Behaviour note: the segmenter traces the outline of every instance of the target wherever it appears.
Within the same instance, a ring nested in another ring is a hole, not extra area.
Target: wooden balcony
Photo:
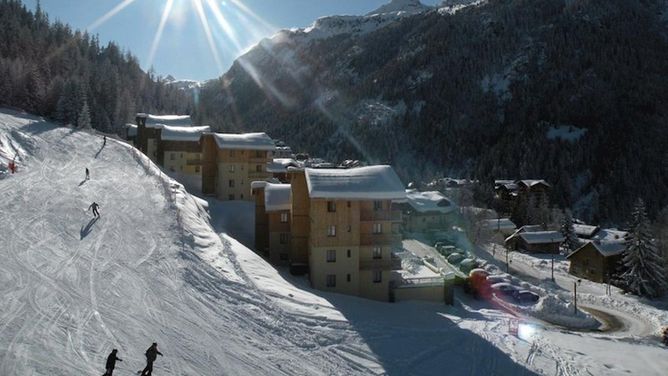
[[[377,211],[360,211],[360,221],[402,221],[402,215],[401,211],[397,210],[381,210]]]
[[[364,246],[385,245],[393,245],[401,243],[402,239],[401,234],[387,233],[376,234],[362,233],[360,236],[360,245]]]
[[[359,265],[361,270],[402,270],[401,259],[395,255],[393,253],[391,258],[375,259],[364,259],[360,260]]]

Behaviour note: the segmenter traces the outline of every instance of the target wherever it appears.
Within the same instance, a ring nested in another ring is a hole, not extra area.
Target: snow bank
[[[318,169],[306,168],[305,172],[310,198],[321,198],[363,200],[385,200],[402,199],[406,197],[404,186],[391,166],[380,165],[376,166],[363,167],[348,169]]]
[[[574,307],[572,302],[563,300],[558,296],[551,294],[547,294],[539,300],[539,302],[530,307],[525,307],[519,306],[520,309],[534,317],[553,324],[563,326],[568,328],[591,329],[599,328],[600,323],[590,314],[578,309],[577,312],[574,312]]]

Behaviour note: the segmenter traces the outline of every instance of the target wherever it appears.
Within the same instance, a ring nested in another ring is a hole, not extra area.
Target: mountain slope
[[[344,18],[328,17],[329,22],[340,27],[309,37],[322,23],[321,19],[312,28],[282,32],[243,55],[224,76],[203,86],[198,111],[200,118],[223,130],[265,130],[277,138],[290,141],[294,148],[336,160],[356,158],[393,163],[405,180],[427,179],[446,174],[475,177],[489,184],[495,178],[545,178],[553,184],[553,202],[560,206],[576,206],[577,215],[586,220],[621,223],[635,196],[641,196],[656,210],[668,204],[668,182],[661,166],[665,163],[668,134],[664,131],[668,102],[668,47],[665,18],[667,8],[664,0],[633,2],[618,0],[498,0],[483,2],[448,2],[439,8],[378,23],[375,16],[358,16],[351,28]],[[551,129],[572,129],[583,137],[550,137]]]

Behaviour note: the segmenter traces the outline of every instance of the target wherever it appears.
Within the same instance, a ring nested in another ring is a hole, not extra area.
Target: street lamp
[[[577,315],[577,286],[581,284],[581,279],[577,279],[579,280],[573,282],[574,284],[574,315]]]

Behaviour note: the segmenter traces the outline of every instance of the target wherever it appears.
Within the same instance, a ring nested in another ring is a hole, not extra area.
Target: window
[[[351,282],[351,274],[347,274],[347,282]]]
[[[336,275],[327,275],[326,278],[326,287],[336,287]]]
[[[336,235],[336,226],[334,225],[332,225],[328,227],[328,236],[331,237],[335,237]]]
[[[336,203],[333,201],[328,201],[327,204],[327,211],[330,212],[336,212]]]
[[[373,226],[373,233],[376,234],[381,234],[382,232],[382,223],[374,223]]]
[[[235,198],[234,194],[230,194],[228,197],[229,200],[231,201],[235,200]]]
[[[373,259],[381,259],[382,257],[382,248],[380,247],[374,247],[373,250]]]
[[[228,182],[228,186],[231,188],[235,187],[235,183],[233,179],[230,179]]]
[[[262,166],[263,165],[256,165],[256,172],[261,172],[263,171]]]
[[[373,273],[373,283],[381,283],[382,281],[382,271],[374,270]]]
[[[280,236],[280,244],[287,244],[289,240],[289,233],[281,233]]]
[[[351,251],[349,248],[347,251],[347,257],[350,258],[351,256]]]
[[[374,201],[374,210],[377,211],[382,210],[383,208],[383,202],[381,201]]]
[[[280,214],[280,222],[283,223],[287,223],[288,221],[288,213],[286,212]]]
[[[326,257],[326,261],[329,263],[336,262],[336,250],[327,250]]]
[[[235,172],[235,167],[234,165],[230,165],[228,170],[230,171],[228,172],[233,172],[231,173]]]
[[[170,153],[170,160],[173,160],[171,161],[175,160],[175,155],[174,153]]]

